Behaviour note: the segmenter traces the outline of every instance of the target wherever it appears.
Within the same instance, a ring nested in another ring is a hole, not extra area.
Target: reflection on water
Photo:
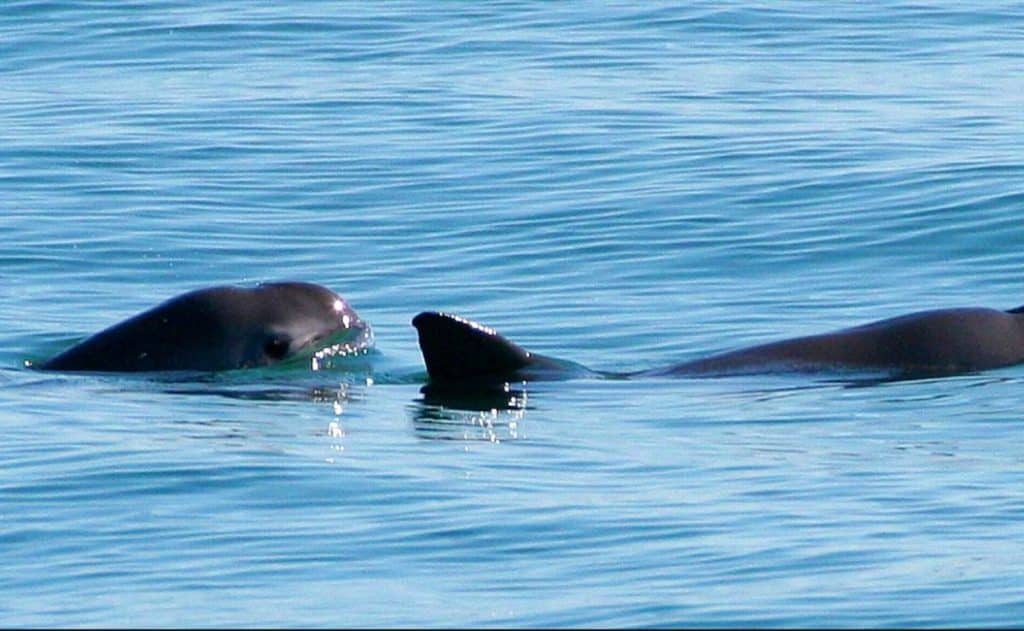
[[[526,382],[520,382],[514,387],[508,382],[484,386],[477,384],[426,384],[419,390],[423,395],[423,401],[426,405],[475,411],[485,411],[493,409],[518,410],[525,410],[527,402]]]
[[[522,422],[527,409],[527,394],[524,382],[515,388],[506,383],[492,388],[477,388],[463,389],[449,386],[443,387],[432,384],[425,385],[421,390],[423,398],[412,404],[412,423],[417,436],[431,440],[465,440],[497,442],[522,438]]]
[[[342,404],[354,398],[361,398],[362,393],[356,394],[349,383],[339,383],[332,386],[277,385],[269,386],[262,384],[234,385],[202,385],[170,387],[163,390],[166,394],[217,396],[232,399],[260,401],[290,401],[294,402],[307,401],[318,403]]]
[[[622,373],[927,308],[1019,302],[1024,255],[1019,52],[1024,15],[1013,2],[757,3],[447,3],[441,12],[426,3],[192,3],[6,2],[0,12],[0,224],[5,241],[0,256],[0,532],[3,626],[285,627],[609,627],[1012,626],[1022,619],[1021,383],[1024,367],[937,380],[854,382],[845,374],[575,380],[469,393],[420,389],[427,380],[409,317],[427,308],[474,314],[534,349]],[[41,360],[140,307],[196,287],[272,279],[309,280],[342,291],[382,338],[381,353],[302,355],[273,368],[212,376],[68,375],[21,369],[23,359]]]

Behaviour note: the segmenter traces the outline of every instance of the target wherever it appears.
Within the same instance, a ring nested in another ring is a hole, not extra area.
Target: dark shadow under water
[[[409,385],[421,384],[420,397],[411,401],[408,407],[415,436],[427,440],[480,440],[492,442],[521,438],[521,423],[529,409],[529,383],[525,381],[481,381],[462,383],[442,383],[430,381],[423,369],[400,370],[388,373],[374,373],[372,361],[364,358],[357,361],[340,362],[326,369],[312,370],[308,366],[296,365],[222,372],[110,373],[36,373],[48,377],[42,381],[89,378],[101,380],[116,390],[136,391],[141,388],[178,396],[221,397],[234,400],[270,402],[308,402],[331,405],[348,404],[364,400],[370,386]],[[773,393],[827,387],[860,389],[915,382],[929,382],[954,376],[965,377],[977,376],[979,372],[917,371],[874,371],[825,370],[802,372],[778,372],[717,375],[662,376],[649,378],[668,388],[674,382],[711,379],[722,380],[762,376],[787,377],[785,383],[770,389]],[[582,379],[598,381],[623,381],[622,375],[595,373]]]
[[[411,403],[410,409],[414,431],[417,437],[427,440],[476,440],[495,442],[522,438],[521,423],[528,409],[526,382],[514,384],[504,383],[466,388],[426,384],[419,390],[424,397]]]

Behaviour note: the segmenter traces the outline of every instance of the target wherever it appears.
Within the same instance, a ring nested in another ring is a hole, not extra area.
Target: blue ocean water
[[[0,608],[2,626],[967,626],[1018,625],[1024,616],[1023,366],[959,377],[857,386],[830,377],[767,375],[712,379],[579,380],[511,385],[510,397],[486,404],[433,399],[419,390],[426,377],[409,319],[424,308],[448,310],[483,321],[530,348],[608,370],[647,369],[751,343],[837,328],[920,309],[972,305],[1008,308],[1024,304],[1024,74],[1024,6],[1017,2],[426,3],[91,2],[10,0],[0,8]],[[191,380],[45,373],[25,367],[104,327],[189,288],[277,279],[306,279],[338,290],[374,327],[378,350],[367,361],[326,370],[250,371]]]

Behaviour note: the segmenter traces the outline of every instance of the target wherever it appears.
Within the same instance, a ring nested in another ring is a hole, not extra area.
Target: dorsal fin
[[[449,314],[433,312],[422,312],[411,321],[417,330],[421,349],[430,378],[437,380],[467,380],[472,379],[510,377],[533,362],[531,354],[491,329],[470,320]]]

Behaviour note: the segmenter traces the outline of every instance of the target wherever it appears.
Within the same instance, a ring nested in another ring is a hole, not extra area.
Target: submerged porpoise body
[[[421,312],[413,321],[430,378],[438,382],[510,379],[557,379],[586,374],[620,377],[649,376],[702,376],[791,371],[813,372],[840,369],[883,371],[900,376],[948,375],[1007,366],[1024,362],[1024,307],[1006,311],[984,308],[958,308],[918,312],[823,334],[805,336],[738,349],[666,367],[630,373],[612,373],[591,370],[573,362],[537,354],[520,347],[489,328],[461,317],[437,312]]]

